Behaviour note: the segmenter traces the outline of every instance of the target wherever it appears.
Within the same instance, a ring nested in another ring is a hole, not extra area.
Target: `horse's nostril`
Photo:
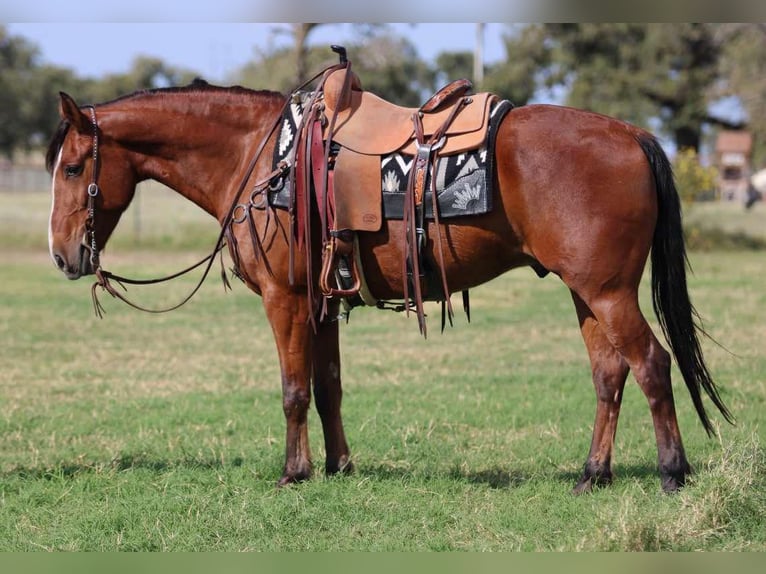
[[[63,259],[60,255],[56,254],[55,256],[54,254],[54,260],[56,264],[60,270],[63,270],[65,266],[65,263]]]

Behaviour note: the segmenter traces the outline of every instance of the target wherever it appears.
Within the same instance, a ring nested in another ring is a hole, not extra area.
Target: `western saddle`
[[[453,81],[441,89],[418,108],[401,107],[363,90],[358,76],[351,71],[344,49],[332,48],[341,55],[341,63],[326,70],[304,110],[297,141],[291,214],[291,262],[294,248],[306,249],[307,261],[311,261],[311,204],[318,208],[322,230],[322,262],[318,285],[324,298],[337,297],[347,300],[357,296],[364,286],[359,256],[355,253],[356,231],[376,232],[382,226],[381,156],[396,153],[414,156],[405,197],[404,224],[407,255],[405,263],[406,277],[404,284],[405,310],[415,307],[421,332],[425,335],[423,248],[426,242],[423,200],[427,184],[431,184],[435,218],[438,225],[434,178],[429,177],[439,157],[479,148],[486,140],[491,106],[496,97],[488,93],[468,95],[472,84],[464,79]],[[444,267],[441,263],[441,284],[438,299],[447,304],[451,322],[452,312]],[[437,233],[435,245],[439,263],[443,261],[441,238]],[[308,285],[312,284],[311,263],[307,263]]]

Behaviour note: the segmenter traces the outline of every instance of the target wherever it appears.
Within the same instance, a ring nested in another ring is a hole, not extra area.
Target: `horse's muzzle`
[[[53,254],[54,262],[60,271],[62,271],[68,279],[73,280],[78,279],[83,276],[93,274],[94,270],[91,261],[91,252],[89,247],[81,244],[78,251],[78,256],[77,260],[71,263],[67,263],[65,259],[58,253]]]

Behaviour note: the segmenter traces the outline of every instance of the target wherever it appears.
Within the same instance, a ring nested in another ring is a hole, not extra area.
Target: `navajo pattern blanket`
[[[488,153],[494,146],[497,128],[503,118],[513,107],[508,100],[499,100],[492,108],[490,114],[490,128],[484,145],[478,149],[462,153],[440,157],[437,162],[435,177],[439,214],[440,219],[481,214],[491,211],[494,174],[494,153]],[[413,162],[412,156],[395,153],[381,157],[381,189],[384,217],[390,219],[402,219],[407,182]],[[293,102],[282,118],[279,140],[274,152],[273,167],[283,160],[292,165],[295,155],[296,134],[301,121],[304,105],[310,93],[293,98]],[[282,177],[270,187],[269,202],[273,207],[286,208],[290,205],[292,185],[288,177]],[[425,216],[433,219],[433,202],[431,196],[431,178],[435,176],[431,172],[426,182],[427,190],[424,198]]]

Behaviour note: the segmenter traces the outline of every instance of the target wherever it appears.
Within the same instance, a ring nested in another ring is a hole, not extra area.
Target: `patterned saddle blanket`
[[[431,196],[431,178],[435,178],[440,219],[483,214],[492,210],[494,170],[494,153],[490,153],[494,146],[497,128],[504,117],[514,106],[507,100],[498,100],[491,106],[489,126],[486,139],[481,147],[464,152],[440,156],[436,164],[435,173],[430,172],[426,184],[426,193],[423,201],[426,217],[433,220],[433,202]],[[380,173],[380,193],[383,217],[387,219],[402,219],[404,210],[404,198],[414,156],[400,153],[393,153],[379,157]],[[278,145],[274,147],[273,168],[283,161],[291,165],[294,161],[298,127],[303,115],[303,108],[310,94],[306,93],[295,97],[282,119]],[[289,208],[294,185],[286,175],[274,182],[269,193],[269,202],[274,207]],[[343,161],[340,154],[338,161]]]

